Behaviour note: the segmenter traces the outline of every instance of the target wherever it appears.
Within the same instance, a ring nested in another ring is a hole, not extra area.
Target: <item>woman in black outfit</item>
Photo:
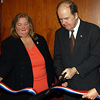
[[[0,80],[10,88],[14,90],[17,90],[22,89],[28,87],[33,87],[34,89],[34,83],[35,85],[34,79],[36,78],[33,72],[34,70],[34,66],[36,67],[33,62],[32,60],[34,59],[38,59],[35,57],[43,57],[41,58],[45,61],[43,63],[42,60],[38,60],[38,61],[36,64],[39,66],[45,66],[39,72],[38,70],[37,76],[43,69],[43,72],[41,76],[38,76],[43,79],[44,75],[45,76],[45,80],[48,80],[43,83],[47,85],[38,85],[38,89],[42,87],[41,91],[43,91],[51,86],[55,83],[55,76],[54,72],[53,61],[50,54],[46,41],[43,37],[33,32],[33,24],[31,19],[28,15],[23,13],[20,13],[16,15],[12,22],[12,23],[10,31],[10,36],[3,41],[2,40],[1,47],[1,52],[0,71]],[[31,93],[24,93],[26,92],[15,94],[9,93],[3,90],[1,92],[1,96],[0,100],[28,100],[32,97]],[[31,55],[27,50],[27,48],[30,49],[34,47],[35,45],[38,51],[41,56]],[[38,63],[41,63],[41,65],[38,65]],[[38,82],[40,83],[42,80]]]

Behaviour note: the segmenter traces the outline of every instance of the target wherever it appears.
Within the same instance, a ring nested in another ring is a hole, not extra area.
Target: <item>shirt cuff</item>
[[[77,67],[74,67],[76,71],[75,75],[76,74],[80,74],[79,73],[76,68]]]

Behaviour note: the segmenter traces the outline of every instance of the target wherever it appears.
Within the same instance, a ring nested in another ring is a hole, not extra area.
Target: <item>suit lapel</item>
[[[27,51],[24,45],[20,39],[18,39],[17,44],[19,47],[18,46],[20,53],[21,51],[21,53],[23,57],[23,61],[26,61],[24,63],[28,64],[26,65],[28,66],[32,66],[31,63],[31,61]]]
[[[68,54],[70,59],[71,59],[71,53],[70,44],[69,35],[69,31],[68,30],[64,31],[64,34],[62,36],[62,40],[66,50]]]
[[[18,47],[17,47],[19,52],[21,52],[21,54],[23,57],[23,59],[27,65],[28,66],[32,66],[31,63],[31,61],[27,51],[23,43],[20,39],[17,39],[16,45],[18,45]],[[46,51],[43,51],[41,46],[43,45],[40,45],[40,43],[39,39],[35,40],[32,38],[33,41],[41,53],[43,54],[45,53],[42,53]]]
[[[85,26],[83,22],[81,21],[77,35],[75,42],[73,53],[73,58],[74,58],[79,49],[79,48],[81,45],[81,44],[85,37],[86,31],[85,30]]]

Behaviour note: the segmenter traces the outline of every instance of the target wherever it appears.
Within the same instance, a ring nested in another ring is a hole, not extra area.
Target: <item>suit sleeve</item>
[[[36,44],[38,48],[44,57],[45,59],[46,66],[47,76],[49,87],[53,84],[51,83],[55,83],[55,72],[54,67],[53,60],[49,51],[49,49],[46,41],[44,37],[39,35],[38,34],[39,40],[39,45]]]
[[[2,42],[1,45],[1,55],[0,68],[0,77],[1,77],[5,80],[9,74],[10,72],[13,68],[13,56],[11,48],[9,44],[9,42],[5,41],[7,42]]]
[[[54,65],[56,72],[57,76],[59,77],[64,69],[63,68],[62,58],[60,50],[59,43],[57,35],[57,31],[56,30],[55,36],[54,49]]]
[[[95,88],[100,96],[100,85]]]
[[[55,72],[54,67],[53,60],[49,51],[49,50],[46,40],[45,41],[45,51],[47,51],[46,54],[47,55],[47,59],[45,59],[47,63],[47,72],[49,79],[51,79],[53,84],[54,82],[55,84]]]
[[[80,74],[79,74],[83,79],[85,77],[95,69],[100,63],[100,31],[99,27],[93,27],[93,29],[91,29],[91,33],[92,32],[90,41],[89,45],[90,51],[89,50],[90,56],[81,63],[79,65],[75,66],[78,71]]]

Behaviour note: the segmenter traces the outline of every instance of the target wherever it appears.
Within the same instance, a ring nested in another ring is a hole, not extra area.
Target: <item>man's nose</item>
[[[62,24],[65,24],[66,22],[66,20],[64,18],[62,21]]]

